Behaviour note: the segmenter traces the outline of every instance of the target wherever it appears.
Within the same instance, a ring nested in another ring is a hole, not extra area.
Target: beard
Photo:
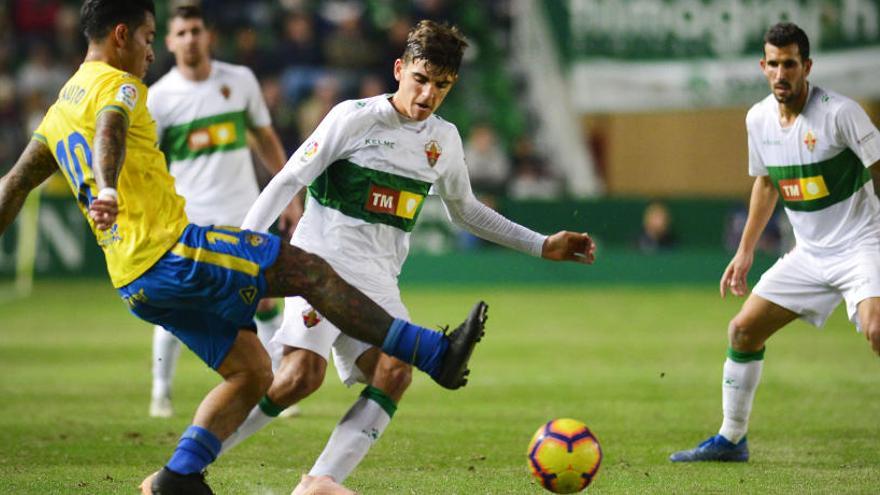
[[[191,67],[195,67],[201,64],[205,57],[199,52],[191,52],[185,51],[182,56],[182,60],[185,65]]]
[[[794,88],[791,84],[786,83],[786,85],[780,88],[775,87],[773,89],[773,93],[774,97],[779,103],[786,104],[796,101],[799,99],[803,91],[803,88],[799,88],[799,91]],[[787,90],[787,93],[781,94],[777,92],[780,89]]]

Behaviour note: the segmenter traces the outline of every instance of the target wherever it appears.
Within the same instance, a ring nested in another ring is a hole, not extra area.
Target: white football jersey
[[[285,204],[301,185],[308,185],[309,196],[305,213],[292,238],[292,244],[323,257],[344,277],[366,290],[383,294],[397,291],[397,279],[409,248],[409,236],[430,190],[438,194],[455,220],[488,239],[536,256],[540,255],[545,237],[510,221],[478,202],[473,196],[463,156],[462,142],[456,127],[435,115],[421,122],[407,120],[400,116],[389,100],[389,94],[371,98],[343,102],[333,108],[310,137],[292,156],[283,169],[268,186],[245,220],[245,227],[263,229],[274,219],[280,205]]]
[[[854,101],[841,95],[810,85],[806,104],[792,126],[785,128],[780,125],[778,103],[772,94],[752,107],[746,117],[749,149],[749,173],[753,176],[769,176],[778,190],[794,232],[798,247],[815,254],[838,250],[863,241],[880,242],[880,204],[873,188],[869,167],[880,159],[880,135],[862,108]]]
[[[259,194],[259,190],[246,137],[247,129],[270,126],[271,119],[256,78],[249,68],[212,60],[210,77],[200,82],[185,79],[176,67],[149,88],[147,104],[150,112],[157,123],[159,146],[166,156],[171,174],[175,177],[177,192],[186,199],[186,212],[191,222],[201,225],[227,225],[238,226]]]

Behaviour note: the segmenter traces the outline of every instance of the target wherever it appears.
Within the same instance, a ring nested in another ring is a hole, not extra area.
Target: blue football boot
[[[747,440],[745,437],[738,443],[734,444],[719,434],[709,438],[693,449],[676,452],[671,455],[669,459],[673,462],[699,462],[708,461],[731,462],[747,462],[749,458],[749,454]]]

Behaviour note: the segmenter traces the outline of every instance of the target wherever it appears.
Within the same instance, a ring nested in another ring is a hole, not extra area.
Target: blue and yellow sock
[[[428,329],[400,319],[394,319],[382,346],[383,352],[413,365],[432,376],[439,373],[443,358],[448,347],[448,339],[440,332]]]
[[[181,437],[175,451],[166,466],[170,470],[179,474],[186,475],[203,471],[207,465],[214,461],[220,451],[222,443],[213,433],[199,426],[191,425],[185,431]]]

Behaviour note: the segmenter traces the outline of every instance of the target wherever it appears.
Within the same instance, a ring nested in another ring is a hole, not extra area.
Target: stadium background
[[[472,42],[460,81],[440,113],[459,126],[466,143],[483,143],[468,158],[475,177],[486,163],[502,164],[500,177],[487,173],[475,182],[485,201],[536,230],[585,229],[598,238],[599,258],[593,267],[546,263],[486,245],[451,228],[435,202],[425,208],[402,279],[404,298],[417,322],[447,322],[479,297],[490,301],[490,332],[475,357],[472,379],[465,390],[447,395],[418,375],[392,426],[347,483],[363,494],[540,494],[526,472],[524,449],[536,426],[553,417],[571,416],[586,421],[601,440],[606,456],[592,493],[876,493],[880,399],[875,359],[839,310],[821,333],[800,322],[774,338],[752,423],[753,461],[747,466],[673,466],[665,459],[669,452],[694,445],[719,422],[718,379],[725,346],[724,327],[741,300],[717,298],[717,280],[737,242],[751,181],[746,174],[745,111],[768,91],[757,66],[762,31],[775,20],[790,19],[804,26],[813,40],[814,82],[857,98],[880,124],[880,3],[876,0],[634,0],[258,1],[202,0],[217,29],[216,58],[250,65],[259,75],[277,127],[289,152],[335,100],[392,90],[390,61],[400,53],[400,38],[414,18],[434,18],[459,23]],[[175,383],[176,417],[166,421],[146,418],[149,384],[149,326],[131,317],[108,284],[101,254],[63,183],[53,180],[0,242],[0,493],[127,493],[171,451],[190,414],[217,377],[189,353],[183,354]],[[85,46],[77,26],[78,1],[4,0],[0,2],[0,173],[9,169],[60,86],[80,62]],[[285,493],[321,450],[327,435],[357,392],[338,386],[332,376],[294,422],[278,422],[218,461],[209,478],[219,493]],[[778,215],[762,243],[752,279],[791,243],[790,233]],[[172,65],[162,41],[169,4],[159,0],[157,59],[147,79],[150,83]],[[672,237],[642,236],[644,213],[662,225],[663,207],[647,207],[658,200],[671,216]],[[31,294],[28,269],[33,264],[37,280]]]
[[[476,187],[485,201],[519,222],[546,233],[562,228],[591,231],[601,248],[598,265],[582,272],[538,263],[492,248],[450,226],[437,202],[429,202],[413,239],[413,253],[403,281],[465,281],[479,265],[482,280],[609,281],[689,281],[714,279],[738,240],[751,181],[746,172],[745,110],[768,91],[757,66],[762,32],[773,20],[790,19],[803,25],[812,36],[815,68],[812,80],[858,99],[877,122],[880,105],[880,39],[877,0],[659,2],[646,0],[607,2],[592,0],[514,1],[416,0],[259,1],[203,0],[203,5],[216,29],[215,57],[251,67],[259,78],[286,150],[293,151],[332,105],[342,99],[394,91],[391,66],[414,19],[427,18],[458,23],[472,42],[458,85],[439,113],[460,127]],[[61,85],[81,61],[85,45],[78,28],[77,2],[53,0],[8,0],[0,5],[0,171],[8,170]],[[104,264],[62,181],[54,180],[43,190],[35,268],[38,276],[101,275]],[[669,235],[658,240],[642,235],[646,204],[661,201],[671,220]],[[146,80],[149,84],[173,65],[163,41],[169,2],[159,1],[156,59]],[[762,267],[792,242],[783,218],[777,214],[762,245]],[[16,270],[16,229],[0,242],[0,273],[8,277]]]

